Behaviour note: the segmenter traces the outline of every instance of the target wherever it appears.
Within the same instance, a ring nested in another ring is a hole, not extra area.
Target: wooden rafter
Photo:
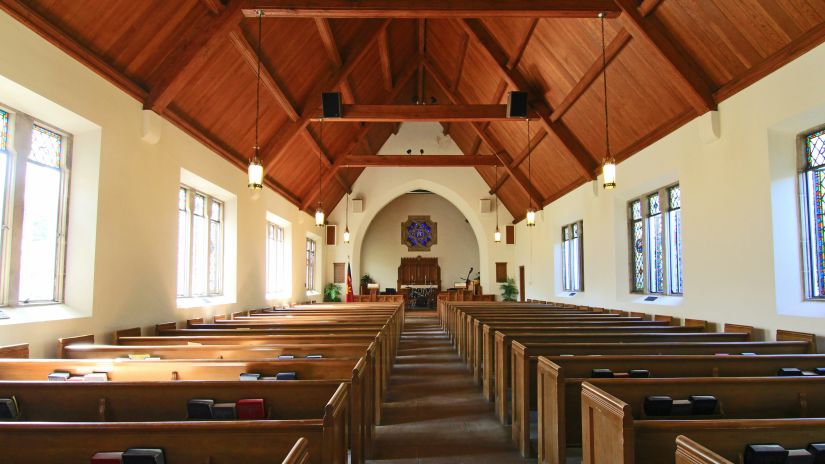
[[[229,32],[238,25],[242,18],[240,14],[241,6],[246,2],[242,0],[231,0],[219,15],[213,17],[207,26],[196,31],[194,36],[183,42],[167,56],[158,69],[154,85],[144,103],[144,108],[153,110],[157,113],[162,114],[173,99],[200,70],[215,50],[220,47]]]
[[[368,156],[354,155],[346,156],[343,162],[344,165],[352,167],[464,167],[489,166],[502,165],[498,157],[486,155],[415,155],[374,155]]]
[[[517,182],[525,191],[530,196],[537,202],[543,197],[530,180],[526,178],[520,170],[512,165],[513,161],[511,157],[495,137],[487,132],[488,125],[478,122],[474,122],[469,125],[477,134],[481,141],[493,150],[503,165],[505,169]],[[449,85],[445,78],[440,73],[430,60],[426,60],[426,64],[427,68],[433,80],[442,90],[453,103],[461,105],[466,103],[461,95],[453,92],[449,89]]]
[[[715,110],[717,105],[714,99],[710,81],[704,74],[696,62],[674,41],[670,37],[661,23],[652,15],[645,17],[640,13],[635,0],[615,0],[622,9],[623,13],[620,18],[626,28],[634,37],[647,43],[663,60],[667,65],[665,69],[661,69],[663,78],[674,83],[682,94],[686,97],[693,108],[700,114],[710,110]]]
[[[463,75],[464,69],[464,63],[465,63],[469,46],[469,36],[465,33],[462,37],[462,42],[461,42],[459,59],[456,74],[452,81],[451,87],[451,91],[457,92],[459,86]]]
[[[525,36],[518,48],[516,53],[511,56],[506,65],[508,69],[513,69],[518,66],[530,41],[532,38],[538,25],[539,19],[535,18],[532,22],[527,34]]]
[[[219,0],[201,0],[201,3],[213,14],[217,15],[223,10],[224,6]]]
[[[513,119],[507,117],[507,105],[501,104],[459,104],[447,105],[441,104],[429,105],[407,105],[342,105],[342,118],[328,118],[323,121],[330,123],[377,122],[403,122],[407,121],[446,122],[475,122],[512,121]],[[319,121],[323,118],[321,111],[316,111],[312,118],[313,121]],[[531,114],[530,119],[536,120],[540,117],[536,114]]]
[[[300,132],[304,130],[311,121],[310,116],[321,104],[321,93],[340,87],[343,81],[366,55],[381,32],[388,27],[390,20],[384,20],[377,29],[361,33],[355,41],[357,45],[354,47],[356,51],[343,65],[337,72],[325,79],[320,80],[309,94],[309,98],[305,105],[298,120],[294,122],[288,122],[283,125],[274,136],[262,145],[262,153],[265,172],[269,172],[283,153],[288,145]]]
[[[653,13],[656,9],[661,3],[661,0],[643,0],[639,7],[639,13],[643,16],[647,16]]]
[[[292,121],[296,121],[299,117],[298,111],[283,90],[281,86],[275,78],[268,67],[261,63],[261,82],[263,86],[273,97]],[[257,61],[258,57],[256,51],[239,29],[230,33],[229,38],[246,63],[250,66],[253,72],[257,72]]]
[[[417,98],[419,103],[427,103],[424,93],[424,63],[423,58],[426,53],[426,33],[427,27],[426,19],[423,18],[418,20],[418,25],[417,34],[419,63],[417,79]]]
[[[262,9],[267,17],[317,17],[340,18],[417,18],[430,17],[434,18],[495,17],[537,17],[570,18],[594,17],[597,12],[605,12],[612,16],[617,16],[620,11],[612,0],[453,0],[362,0],[358,1],[346,0],[316,0],[311,2],[296,0],[270,0],[260,2],[256,8]],[[249,9],[244,12],[249,16],[254,16],[254,9]]]
[[[329,154],[320,144],[316,139],[315,136],[310,133],[308,129],[303,132],[305,138],[310,145],[313,151],[327,169],[331,168],[333,163],[332,157]],[[347,193],[351,193],[351,186],[337,170],[336,173],[335,178]]]
[[[571,91],[567,94],[563,100],[554,110],[551,116],[553,122],[558,121],[578,100],[590,87],[597,78],[601,75],[603,66],[602,54],[599,54],[598,58],[590,65],[588,69]],[[606,48],[605,54],[607,65],[611,63],[631,40],[631,36],[626,29],[621,29]]]
[[[530,150],[526,146],[513,160],[513,167],[518,168],[544,139],[547,135],[547,132],[542,129],[539,129],[532,139],[530,145]],[[500,176],[498,183],[491,188],[490,194],[495,194],[510,177],[509,172],[506,172]]]
[[[581,175],[587,179],[594,179],[598,165],[581,142],[569,128],[561,121],[551,121],[552,109],[542,96],[533,100],[532,105],[539,115],[544,129],[564,146],[570,154],[575,166]],[[478,19],[459,19],[460,25],[480,47],[482,51],[493,64],[492,70],[500,75],[511,88],[530,92],[530,87],[525,78],[515,69],[507,69],[506,64],[508,60],[507,56],[498,43]]]
[[[381,63],[383,81],[386,90],[391,92],[393,88],[393,84],[392,67],[390,55],[388,32],[386,29],[381,35],[378,42],[380,59]]]
[[[414,76],[417,69],[417,62],[413,65],[408,66],[406,70],[395,83],[393,90],[387,99],[387,102],[393,102],[403,90]],[[366,138],[373,126],[369,124],[363,124],[354,135],[352,142],[342,153],[349,154],[362,144],[362,140]],[[340,156],[333,164],[324,175],[322,179],[322,185],[328,185],[339,170],[346,167],[344,163],[346,157]],[[317,191],[311,195],[304,199],[301,209],[306,210],[318,200]]]
[[[341,69],[343,62],[332,30],[328,20],[325,18],[314,18],[325,49],[336,71]],[[347,76],[342,81],[340,88],[342,94],[342,98],[345,103],[355,103],[355,97]]]

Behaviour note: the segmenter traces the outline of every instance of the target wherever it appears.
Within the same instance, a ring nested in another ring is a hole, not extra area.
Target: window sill
[[[575,298],[581,296],[585,292],[581,291],[565,291],[561,292],[557,292],[555,296],[559,298]]]
[[[236,303],[236,300],[234,296],[230,296],[224,295],[225,296],[202,297],[177,298],[176,307],[180,309],[185,309],[205,307],[224,305],[228,305]]]
[[[70,307],[64,304],[52,303],[54,304],[42,304],[0,308],[9,319],[0,319],[0,326],[46,322],[64,320],[86,318],[91,317],[91,313]]]
[[[684,297],[681,295],[667,295],[645,294],[630,294],[631,300],[633,303],[656,306],[681,306],[684,301]],[[647,300],[652,297],[655,297],[655,300]]]

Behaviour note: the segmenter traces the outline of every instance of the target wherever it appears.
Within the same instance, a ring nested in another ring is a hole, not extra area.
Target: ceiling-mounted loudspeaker
[[[514,118],[523,119],[528,117],[528,93],[520,91],[512,91],[508,93],[507,114],[507,118]]]
[[[342,102],[341,93],[326,92],[322,94],[323,118],[342,118]]]

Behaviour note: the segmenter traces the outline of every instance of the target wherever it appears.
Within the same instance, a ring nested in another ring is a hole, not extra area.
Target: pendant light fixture
[[[527,227],[532,227],[536,225],[536,210],[534,209],[532,192],[528,190],[528,208],[526,214],[526,223]],[[528,183],[532,186],[531,169],[531,161],[532,155],[531,151],[530,124],[530,120],[527,118],[527,145],[528,167]]]
[[[253,149],[253,156],[249,163],[248,170],[248,188],[253,191],[253,198],[258,198],[263,187],[263,167],[259,155],[260,148],[259,141],[260,100],[261,49],[262,35],[262,24],[263,10],[257,10],[256,13],[258,17],[258,39],[257,62],[256,102],[255,131],[255,145]]]
[[[498,211],[499,207],[498,194],[499,185],[498,184],[498,164],[496,164],[494,170],[495,168],[495,183],[494,185],[496,189],[495,194],[495,204],[496,224],[496,228],[494,234],[494,243],[500,243],[502,236],[500,231],[499,222],[499,216]]]
[[[606,69],[607,67],[605,37],[605,20],[606,14],[603,12],[598,14],[601,23],[602,58],[603,64],[604,104],[605,126],[605,139],[606,151],[602,169],[603,175],[603,185],[605,190],[609,190],[616,187],[616,162],[611,152],[609,133],[608,102],[608,90]]]
[[[315,214],[315,225],[318,227],[323,227],[325,224],[325,214],[323,210],[322,195],[322,178],[323,164],[320,155],[319,158],[319,187],[318,202]],[[319,144],[323,147],[323,118],[320,122],[319,133]]]
[[[348,227],[348,212],[349,196],[349,192],[346,193],[345,215],[346,219],[345,226],[345,230],[343,234],[343,239],[345,244],[349,244],[350,242],[350,233]]]

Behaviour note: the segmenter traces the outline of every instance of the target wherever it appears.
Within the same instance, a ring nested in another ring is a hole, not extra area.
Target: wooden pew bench
[[[23,344],[10,345],[4,346],[0,346],[0,358],[29,358],[29,345],[25,343]]]
[[[779,439],[752,429],[760,427],[760,423],[772,427],[786,419],[816,418],[820,424],[817,436],[812,436],[808,441],[821,441],[825,430],[825,399],[822,394],[825,384],[825,377],[777,377],[773,378],[692,378],[670,379],[592,379],[582,384],[582,451],[584,464],[653,463],[675,463],[675,442],[678,435],[686,435],[713,448],[733,440],[727,435],[734,430],[747,431],[751,443],[774,442]],[[644,398],[651,395],[666,395],[678,400],[694,395],[713,395],[720,401],[715,414],[707,416],[680,416],[648,417],[643,413]],[[718,450],[731,451],[728,444]]]
[[[296,443],[282,462],[282,464],[308,464],[310,461],[308,446],[308,441],[302,437]]]
[[[271,463],[274,456],[286,456],[299,438],[307,438],[308,462],[323,464],[345,464],[347,460],[347,441],[348,385],[335,383],[233,382],[0,382],[0,397],[15,396],[21,408],[21,421],[0,422],[0,452],[8,462],[48,463],[63,462],[87,462],[95,452],[142,447],[162,448],[168,462],[255,463]],[[248,398],[262,398],[269,411],[269,417],[263,420],[187,421],[186,404],[192,398],[212,398],[220,402],[231,402]]]
[[[741,462],[741,456],[747,444],[774,443],[783,446],[786,450],[797,449],[805,449],[809,443],[821,443],[825,440],[821,431],[825,424],[822,420],[808,419],[784,419],[780,421],[760,421],[760,429],[732,430],[725,430],[726,434],[725,443],[718,445],[720,450],[724,450],[727,458],[683,435],[676,437],[676,464],[737,464]],[[736,448],[737,444],[739,449],[737,454]]]
[[[809,371],[819,367],[825,367],[825,355],[805,354],[801,355],[743,355],[720,356],[713,355],[609,356],[539,357],[537,386],[538,394],[538,459],[540,464],[565,464],[566,447],[581,447],[581,383],[590,380],[594,369],[608,369],[617,373],[626,373],[634,369],[647,370],[652,378],[711,377],[775,377],[780,368],[793,367]]]

